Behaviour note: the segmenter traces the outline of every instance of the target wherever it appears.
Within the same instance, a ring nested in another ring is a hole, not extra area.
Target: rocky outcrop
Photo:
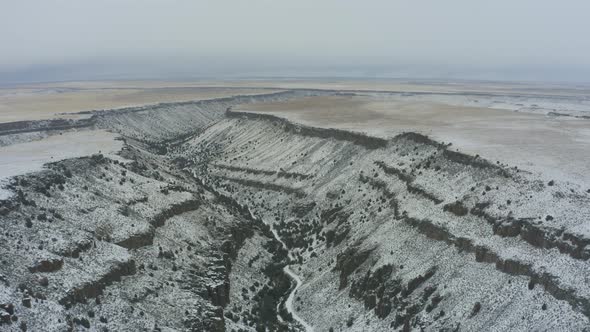
[[[455,202],[446,204],[443,206],[443,210],[452,213],[457,216],[461,217],[467,215],[469,211],[467,207],[464,206],[461,202],[457,201]]]
[[[248,174],[256,175],[275,176],[287,179],[307,180],[313,177],[312,175],[305,174],[294,172],[289,172],[282,170],[278,170],[274,171],[272,170],[258,169],[247,167],[240,167],[228,165],[219,164],[215,164],[214,167],[235,172],[242,172]]]
[[[43,259],[36,262],[33,266],[29,267],[29,271],[32,273],[41,272],[53,272],[58,270],[62,268],[64,262],[62,258],[50,258],[48,259]]]
[[[344,206],[337,206],[333,208],[328,210],[326,210],[321,212],[320,217],[321,222],[327,224],[325,225],[330,225],[331,223],[336,221],[337,225],[341,225],[347,221],[351,214],[350,212],[344,211]]]
[[[445,229],[427,220],[419,220],[410,218],[403,219],[409,224],[417,228],[420,232],[433,239],[445,242],[456,247],[462,251],[474,253],[476,261],[495,264],[497,270],[513,275],[523,275],[528,277],[536,283],[544,286],[545,290],[551,294],[557,299],[566,301],[589,317],[590,315],[590,300],[584,297],[576,295],[576,292],[572,289],[563,287],[559,282],[559,278],[546,272],[534,270],[530,263],[524,263],[517,260],[507,259],[503,259],[490,249],[482,246],[474,246],[471,240],[466,238],[456,237],[451,234]]]
[[[431,201],[435,204],[439,204],[443,202],[443,200],[437,197],[433,194],[420,187],[420,186],[409,183],[406,183],[406,188],[409,192],[413,194],[418,195]]]
[[[135,260],[127,260],[129,261],[117,262],[112,264],[104,275],[100,276],[96,279],[85,283],[70,290],[64,298],[60,299],[59,303],[63,305],[70,305],[79,302],[84,303],[90,298],[95,298],[101,294],[105,287],[115,282],[120,281],[122,277],[132,275],[136,273]]]
[[[191,211],[197,210],[202,202],[196,199],[191,199],[180,203],[174,204],[171,206],[160,212],[155,216],[154,216],[150,222],[154,227],[160,227],[164,224],[166,220],[171,218],[174,216],[182,214]]]
[[[153,240],[155,232],[155,229],[152,227],[147,227],[144,232],[139,232],[135,233],[128,237],[116,243],[118,245],[125,248],[130,249],[135,249],[153,244]]]
[[[414,180],[413,177],[394,167],[386,164],[382,161],[375,161],[375,164],[381,168],[386,174],[390,175],[394,175],[407,184],[407,183],[411,183]]]
[[[305,197],[305,193],[303,189],[285,186],[269,182],[265,182],[247,179],[238,178],[225,176],[220,176],[217,178],[221,179],[239,184],[250,187],[275,191],[279,192],[283,192],[294,195],[298,197]]]
[[[303,203],[293,206],[292,211],[292,212],[296,217],[301,218],[312,212],[315,207],[317,206],[317,202],[309,202],[307,203]]]
[[[358,268],[368,259],[375,248],[363,249],[354,246],[348,248],[343,252],[337,255],[336,264],[333,270],[340,272],[339,279],[340,280],[339,284],[338,289],[341,290],[347,287],[348,283],[348,276],[354,272]]]
[[[484,211],[490,204],[480,203],[471,208],[470,213],[482,218],[492,225],[494,234],[504,237],[514,237],[518,236],[525,241],[535,247],[547,249],[557,248],[561,252],[577,259],[586,260],[590,259],[590,249],[588,246],[590,243],[590,239],[564,231],[563,229],[557,229],[550,227],[543,226],[539,221],[532,218],[512,218],[514,217],[502,218],[495,217]]]
[[[36,132],[42,132],[62,130],[77,129],[89,127],[94,124],[94,119],[90,118],[91,119],[79,119],[81,120],[63,119],[44,120],[36,121],[21,121],[5,123],[0,123],[0,136]]]
[[[366,309],[374,309],[379,302],[380,304],[376,312],[378,316],[386,316],[385,312],[385,308],[391,306],[391,302],[385,306],[384,302],[390,302],[390,299],[383,299],[387,295],[397,295],[401,290],[399,280],[389,280],[395,268],[392,265],[388,264],[378,268],[373,273],[369,269],[363,278],[352,281],[350,289],[350,296],[363,301]]]
[[[232,118],[239,117],[237,118],[257,119],[269,121],[280,124],[284,131],[307,137],[310,137],[326,139],[332,139],[351,142],[351,143],[362,146],[368,149],[375,149],[387,146],[388,140],[369,136],[359,133],[336,129],[330,129],[311,127],[299,124],[296,124],[285,119],[273,115],[256,113],[233,111],[229,108],[225,115]]]

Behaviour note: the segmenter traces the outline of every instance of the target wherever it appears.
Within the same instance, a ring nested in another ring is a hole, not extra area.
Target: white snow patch
[[[44,164],[57,161],[100,153],[115,157],[114,154],[122,148],[123,143],[115,139],[118,135],[102,130],[89,130],[87,131],[68,132],[60,135],[53,135],[40,140],[4,146],[0,146],[0,199],[5,199],[11,196],[10,190],[2,189],[6,184],[8,178],[18,175],[24,174],[42,169]]]

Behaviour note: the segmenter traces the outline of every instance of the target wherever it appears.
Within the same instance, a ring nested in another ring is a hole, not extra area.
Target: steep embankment
[[[454,151],[419,134],[404,134],[387,141],[342,131],[306,127],[272,117],[228,112],[229,119],[215,124],[202,134],[186,143],[178,152],[207,183],[249,206],[266,222],[273,225],[299,262],[292,269],[306,281],[296,294],[296,309],[299,316],[318,330],[336,328],[383,330],[408,328],[525,329],[580,329],[588,323],[590,287],[579,277],[588,271],[588,193],[574,184],[549,182],[543,183],[518,170]]]

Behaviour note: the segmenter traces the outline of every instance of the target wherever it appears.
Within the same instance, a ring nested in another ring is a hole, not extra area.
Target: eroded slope
[[[589,286],[584,277],[588,271],[588,193],[574,184],[537,181],[519,170],[456,152],[419,134],[404,134],[386,141],[340,131],[309,128],[266,116],[230,112],[228,120],[217,123],[185,146],[179,154],[188,160],[189,169],[211,185],[251,208],[253,213],[275,228],[296,256],[299,264],[294,268],[306,280],[298,295],[297,311],[319,330],[329,329],[376,330],[420,328],[435,330],[442,328],[487,329],[558,329],[581,330],[588,324],[589,304]]]

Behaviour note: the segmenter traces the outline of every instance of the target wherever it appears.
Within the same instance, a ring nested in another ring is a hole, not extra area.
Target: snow
[[[109,314],[109,327],[127,328],[129,323],[152,330],[155,320],[171,330],[213,304],[193,291],[208,285],[218,285],[228,276],[231,301],[224,309],[226,329],[253,329],[253,309],[252,289],[244,297],[241,290],[260,282],[254,289],[271,286],[261,271],[276,258],[266,246],[273,237],[259,230],[240,247],[229,276],[221,274],[226,268],[216,248],[227,240],[228,227],[244,221],[188,177],[189,173],[246,206],[270,227],[274,236],[284,247],[298,236],[307,236],[305,247],[289,248],[289,261],[302,261],[283,267],[283,271],[294,283],[284,305],[295,321],[291,327],[308,331],[323,330],[378,331],[391,330],[391,323],[408,308],[404,303],[419,306],[413,323],[426,330],[453,329],[459,322],[464,330],[518,329],[580,330],[588,324],[588,313],[581,311],[577,303],[590,297],[589,262],[569,253],[567,248],[549,248],[534,241],[565,240],[560,234],[573,234],[584,240],[589,237],[590,194],[581,184],[573,183],[555,173],[531,173],[473,164],[473,159],[447,158],[440,147],[402,138],[390,140],[387,147],[369,149],[350,141],[301,135],[285,129],[275,121],[224,117],[210,114],[228,106],[203,104],[192,114],[191,104],[178,107],[178,118],[173,117],[175,105],[104,119],[102,126],[135,136],[159,139],[203,129],[201,133],[180,143],[165,156],[153,155],[145,144],[131,140],[120,155],[138,157],[135,161],[148,169],[111,162],[92,166],[91,159],[69,160],[62,163],[75,174],[60,189],[54,185],[46,196],[21,183],[27,198],[36,202],[35,206],[22,204],[0,216],[5,228],[0,246],[9,258],[3,272],[18,284],[21,272],[45,251],[59,254],[73,248],[81,248],[80,259],[66,257],[62,270],[50,273],[49,303],[54,303],[71,289],[95,283],[122,264],[137,262],[138,272],[107,285],[100,304],[76,304],[69,311],[79,316],[91,307]],[[115,135],[104,131],[79,131],[50,136],[38,141],[0,147],[0,173],[4,177],[41,170],[44,163],[100,152],[114,156],[122,147]],[[435,266],[437,272],[401,299],[385,319],[378,318],[349,287],[386,263],[392,266],[392,276],[404,286]],[[485,212],[500,221],[508,217],[533,218],[534,240],[524,238],[522,233],[513,237],[496,235],[492,222],[474,214],[456,215],[443,209],[444,204],[460,200],[469,209],[480,203],[491,203]],[[350,248],[373,251],[348,277],[349,286],[339,290],[340,271],[334,269],[339,254]],[[509,258],[527,268],[517,271],[499,268],[491,261],[477,261],[474,246],[484,246],[501,262]],[[172,216],[156,227],[148,222],[172,206],[193,199],[200,201],[196,209]],[[337,205],[351,216],[331,223],[322,223],[321,213]],[[105,222],[114,226],[113,243],[95,240],[94,231]],[[348,229],[342,242],[329,246],[321,239],[327,231]],[[423,310],[430,300],[425,287],[433,287],[442,300],[433,312]],[[431,228],[420,228],[395,214],[390,199],[394,198],[401,214],[405,213]],[[297,226],[321,221],[318,234],[299,234]],[[168,162],[180,156],[188,159],[185,177]],[[147,237],[138,247],[125,248],[119,243],[136,235]],[[36,216],[52,210],[63,216],[46,223]],[[401,170],[410,180],[378,167],[378,162]],[[0,303],[19,294],[0,288]],[[408,183],[443,201],[437,205],[427,194],[408,189]],[[477,318],[469,316],[475,302],[483,303]],[[539,274],[546,286],[526,287]],[[174,253],[175,259],[160,258],[159,249]],[[359,178],[360,173],[381,184],[379,188]],[[305,176],[286,176],[276,173],[280,169]],[[160,189],[172,185],[181,187],[164,194]],[[559,231],[555,237],[543,238],[543,232]],[[119,211],[124,205],[131,209],[126,216]],[[33,216],[32,228],[22,219]],[[520,127],[508,125],[501,129],[514,131]],[[155,171],[164,176],[164,180],[151,177]],[[293,208],[304,206],[303,217]],[[304,195],[294,195],[292,189],[299,189]],[[458,245],[458,238],[472,245]],[[51,311],[35,304],[35,310]],[[554,220],[538,218],[551,214]],[[44,313],[34,312],[35,321]],[[548,152],[541,157],[555,159]]]
[[[39,140],[4,146],[0,146],[0,186],[7,183],[7,180],[11,177],[41,170],[44,164],[57,161],[100,153],[107,155],[113,155],[121,149],[124,144],[120,141],[114,139],[119,136],[103,130],[85,130],[81,131],[67,132],[61,135],[53,135]],[[11,196],[11,192],[5,189],[0,189],[0,199],[5,199]]]
[[[296,282],[296,285],[291,292],[288,297],[285,303],[287,310],[292,316],[295,320],[301,324],[307,332],[312,332],[314,331],[313,327],[297,314],[293,307],[293,301],[296,294],[299,289],[302,285],[303,281],[300,276],[293,272],[288,265],[283,268],[283,270],[290,278]],[[284,242],[282,241],[277,232],[274,228],[271,228],[273,234],[275,238],[281,243],[284,248],[288,250],[288,248]],[[291,252],[289,252],[289,259],[292,260],[294,259]]]

